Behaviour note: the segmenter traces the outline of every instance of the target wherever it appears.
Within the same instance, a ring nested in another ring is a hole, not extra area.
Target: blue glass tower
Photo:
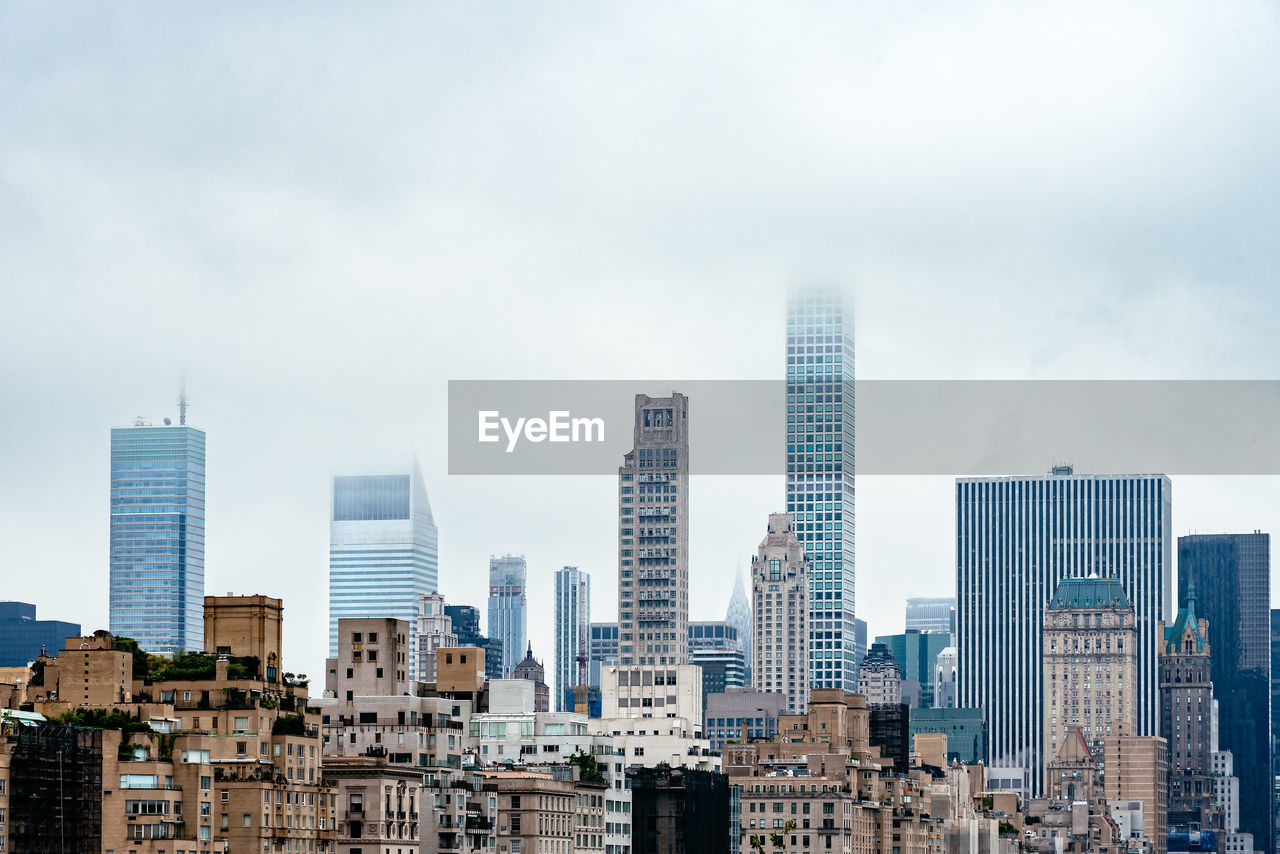
[[[500,640],[503,646],[502,669],[504,678],[511,678],[516,666],[523,659],[527,640],[527,565],[524,556],[506,555],[502,557],[491,557],[489,571],[488,632],[491,638]]]
[[[393,618],[407,621],[410,628],[410,649],[417,649],[416,622],[419,595],[438,590],[438,533],[416,455],[410,452],[352,455],[335,462],[330,505],[329,656],[337,655],[337,631],[339,618]]]
[[[133,637],[148,653],[167,654],[182,650],[201,650],[203,645],[203,606],[204,588],[206,437],[203,431],[190,426],[155,426],[140,420],[132,426],[111,429],[109,626],[113,634]]]
[[[788,303],[786,355],[787,367],[787,400],[786,509],[794,517],[796,534],[803,545],[809,565],[809,683],[811,688],[834,687],[857,691],[857,660],[855,614],[854,525],[854,343],[852,319],[845,309],[841,295],[836,289],[814,288],[794,291]]]

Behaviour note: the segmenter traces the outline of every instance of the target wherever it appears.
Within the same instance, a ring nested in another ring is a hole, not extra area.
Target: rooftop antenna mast
[[[179,422],[180,426],[185,426],[186,422],[186,415],[188,404],[188,400],[186,391],[185,376],[185,372],[181,378],[180,389],[180,394],[178,399],[179,415]]]

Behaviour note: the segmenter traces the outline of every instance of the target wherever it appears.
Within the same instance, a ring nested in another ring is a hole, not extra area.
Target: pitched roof
[[[1048,606],[1049,610],[1117,608],[1130,608],[1130,603],[1122,584],[1118,578],[1102,578],[1093,573],[1088,577],[1068,577],[1061,580]]]

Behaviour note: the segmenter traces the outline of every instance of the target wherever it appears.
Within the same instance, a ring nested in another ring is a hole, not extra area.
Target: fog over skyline
[[[795,284],[841,282],[855,305],[858,379],[1275,379],[1279,372],[1280,165],[1280,10],[1261,2],[1209,7],[1187,2],[1022,7],[978,2],[956,8],[741,4],[378,7],[376,13],[325,3],[306,8],[7,5],[0,15],[0,479],[0,598],[36,602],[40,617],[107,627],[109,429],[140,417],[176,419],[179,378],[186,371],[191,423],[208,431],[206,593],[263,593],[285,599],[285,668],[319,677],[326,643],[329,465],[345,451],[416,450],[440,533],[440,587],[448,601],[486,607],[488,556],[521,552],[529,559],[531,644],[551,669],[553,570],[572,564],[592,574],[593,620],[616,617],[616,477],[448,477],[445,386],[450,379],[782,379],[786,290]],[[859,477],[856,509],[858,610],[873,635],[901,631],[905,597],[954,593],[954,483],[950,477]],[[723,619],[736,570],[747,565],[785,493],[781,477],[696,477],[690,486],[691,620]],[[1172,476],[1175,532],[1280,530],[1280,478]],[[691,436],[696,454],[698,400],[690,400]]]

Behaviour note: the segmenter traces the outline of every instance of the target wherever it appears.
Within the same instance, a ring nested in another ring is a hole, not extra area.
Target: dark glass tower
[[[1235,774],[1240,780],[1240,830],[1253,834],[1256,850],[1273,851],[1270,682],[1271,676],[1269,566],[1269,534],[1257,532],[1249,534],[1194,535],[1178,538],[1178,589],[1180,606],[1186,607],[1189,585],[1194,585],[1196,612],[1208,620],[1213,688],[1219,708],[1219,747],[1233,753]]]
[[[129,427],[111,429],[109,625],[113,634],[133,637],[145,651],[166,655],[181,650],[202,650],[203,642],[204,555],[205,541],[205,432],[190,426],[155,426],[141,420]]]
[[[855,692],[859,652],[856,641],[854,548],[854,333],[852,320],[837,289],[815,288],[794,291],[788,303],[786,349],[787,379],[786,511],[792,515],[796,536],[804,546],[809,570],[809,688],[833,687]]]

